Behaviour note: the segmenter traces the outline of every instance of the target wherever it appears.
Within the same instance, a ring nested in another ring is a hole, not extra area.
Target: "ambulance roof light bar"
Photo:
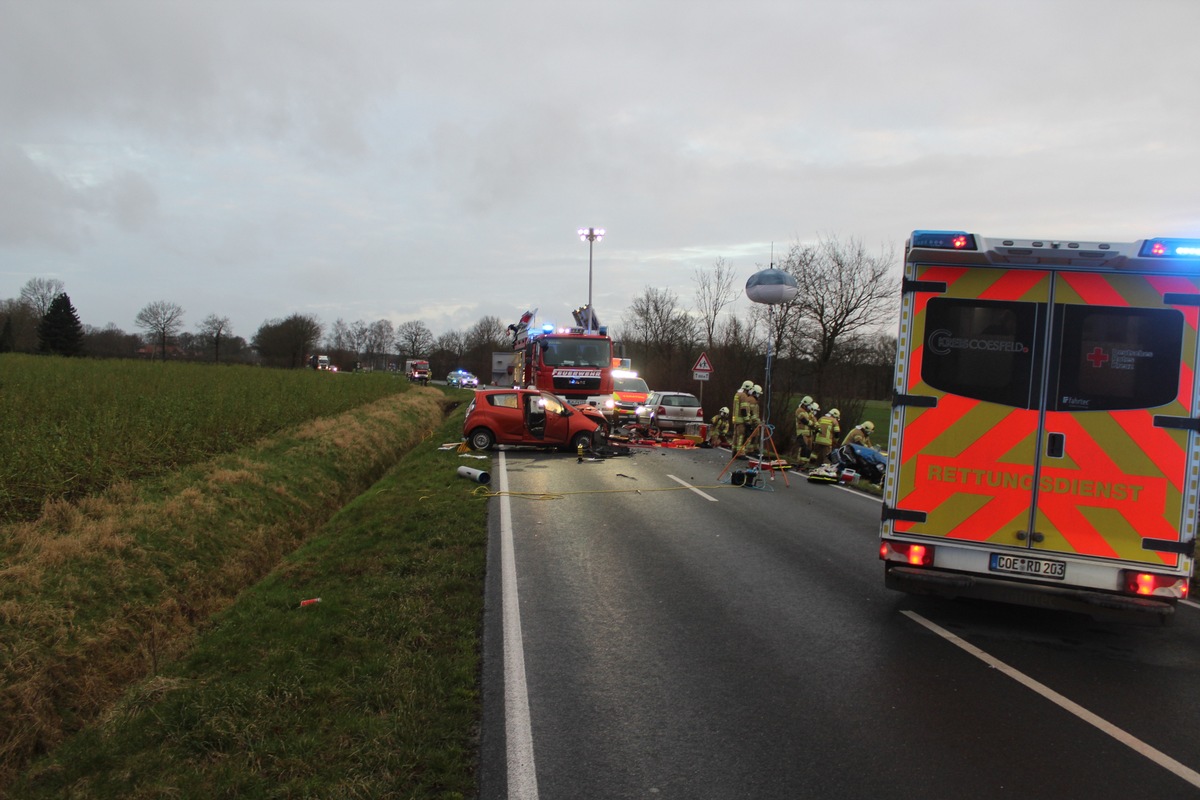
[[[1200,259],[1200,239],[1157,238],[1145,240],[1139,253],[1140,257],[1161,258],[1181,258]]]
[[[953,250],[968,250],[973,251],[978,250],[975,236],[963,231],[949,231],[920,230],[912,232],[911,247]]]

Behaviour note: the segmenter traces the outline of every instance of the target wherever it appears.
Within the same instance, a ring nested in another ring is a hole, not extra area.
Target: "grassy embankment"
[[[473,750],[486,510],[482,499],[470,500],[475,486],[454,476],[459,457],[435,450],[434,441],[457,439],[462,412],[444,421],[441,392],[422,390],[388,398],[278,434],[230,454],[137,482],[123,482],[74,502],[52,500],[38,519],[0,528],[0,720],[0,795],[15,797],[455,797],[473,790]],[[319,596],[323,602],[300,607],[301,600]],[[363,490],[399,461],[366,495]]]

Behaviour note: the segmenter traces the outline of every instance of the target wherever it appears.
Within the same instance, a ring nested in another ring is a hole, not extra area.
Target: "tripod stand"
[[[738,458],[744,456],[747,445],[755,441],[757,436],[758,446],[758,466],[760,471],[765,468],[771,475],[770,480],[774,481],[775,463],[782,460],[779,455],[775,446],[770,425],[760,422],[751,433],[734,452],[729,462],[719,475],[718,480],[724,475]],[[771,452],[774,456],[773,460],[769,462],[765,460],[768,443]],[[779,469],[786,485],[790,487],[785,470]],[[751,488],[767,488],[764,486],[755,485]]]

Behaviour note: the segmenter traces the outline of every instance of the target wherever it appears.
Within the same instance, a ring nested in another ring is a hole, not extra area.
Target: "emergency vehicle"
[[[613,400],[614,404],[614,421],[619,424],[635,421],[636,409],[645,403],[650,393],[647,383],[634,371],[621,366],[623,362],[627,364],[629,360],[625,359],[613,358],[613,364],[614,368],[612,373],[614,384]]]
[[[1151,239],[1128,243],[990,238],[959,231],[914,231],[906,247],[899,338],[880,547],[887,588],[914,593],[972,597],[1083,612],[1094,616],[1169,622],[1178,599],[1187,597],[1193,565],[1200,458],[1197,386],[1197,330],[1200,317],[1200,240]]]
[[[405,371],[410,382],[416,382],[426,386],[430,379],[431,369],[428,361],[423,359],[411,359],[406,361],[405,367]]]
[[[578,327],[558,329],[550,324],[536,330],[529,325],[532,312],[528,312],[515,327],[513,372],[514,384],[527,388],[533,387],[552,392],[573,405],[594,405],[607,416],[613,414],[613,344],[602,327],[599,332],[589,333]]]

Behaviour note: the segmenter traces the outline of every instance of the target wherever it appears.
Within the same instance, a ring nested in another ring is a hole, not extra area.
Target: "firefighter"
[[[806,465],[812,451],[813,441],[813,433],[816,426],[816,419],[813,408],[815,403],[812,397],[806,395],[801,400],[795,411],[796,461]]]
[[[750,399],[748,393],[754,386],[753,381],[745,380],[733,398],[731,414],[733,437],[733,448],[736,453],[741,449],[745,433],[744,428],[744,406]]]
[[[814,441],[814,447],[809,466],[821,466],[826,463],[834,445],[840,438],[840,411],[835,408],[818,418]]]
[[[746,392],[747,396],[742,408],[744,421],[743,426],[743,451],[755,456],[758,452],[758,439],[755,434],[761,422],[759,407],[759,400],[762,394],[762,387],[754,383]]]
[[[864,446],[869,448],[874,447],[869,437],[874,430],[874,424],[869,421],[864,421],[849,431],[841,445],[855,444]]]
[[[729,446],[729,436],[731,421],[731,413],[730,408],[726,406],[721,408],[717,415],[712,418],[710,428],[708,443],[713,447],[717,447],[722,445]]]

